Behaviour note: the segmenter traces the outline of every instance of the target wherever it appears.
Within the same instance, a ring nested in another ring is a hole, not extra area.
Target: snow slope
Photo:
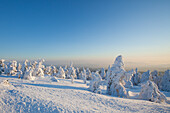
[[[122,113],[125,112],[147,112],[147,113],[151,112],[158,113],[156,112],[166,113],[170,112],[170,104],[165,103],[161,104],[147,101],[143,100],[131,99],[115,97],[104,94],[106,93],[101,94],[97,94],[92,92],[86,88],[90,87],[83,83],[83,80],[75,80],[73,84],[72,84],[70,79],[59,79],[58,78],[59,82],[55,81],[48,76],[43,77],[33,81],[27,80],[22,80],[15,77],[11,76],[0,75],[0,83],[1,81],[0,88],[0,112],[5,113],[14,112],[12,113],[25,112],[37,113],[44,112],[81,112],[103,112],[101,113],[118,112]],[[135,98],[136,95],[140,92],[139,87],[133,87],[135,88],[129,91],[131,98]],[[3,84],[2,81],[8,79],[10,84]],[[170,92],[165,92],[166,94],[170,96]]]

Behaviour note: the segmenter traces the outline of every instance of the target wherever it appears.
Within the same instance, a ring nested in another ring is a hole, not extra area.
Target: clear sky
[[[170,0],[0,0],[0,40],[1,44],[0,51],[0,58],[21,60],[22,59],[32,59],[43,58],[49,61],[68,61],[75,60],[79,62],[97,62],[100,64],[108,63],[112,64],[113,60],[117,55],[122,54],[126,62],[138,63],[165,64],[170,64]]]

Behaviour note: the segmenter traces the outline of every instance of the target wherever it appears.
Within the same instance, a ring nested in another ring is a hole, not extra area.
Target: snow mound
[[[11,85],[8,80],[4,80],[1,82],[1,86],[2,85],[8,86]]]
[[[139,95],[139,99],[149,100],[150,101],[158,103],[165,102],[167,100],[165,95],[159,91],[159,90],[156,84],[153,82],[149,80],[146,82],[147,83],[143,85],[141,91]]]

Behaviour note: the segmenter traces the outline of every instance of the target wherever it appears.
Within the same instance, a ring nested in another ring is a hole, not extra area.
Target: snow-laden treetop
[[[118,55],[120,56],[117,56],[115,60],[113,65],[115,66],[124,67],[123,58],[122,60],[122,55]]]
[[[115,60],[113,66],[112,64],[111,70],[115,72],[115,71],[119,72],[120,71],[125,71],[124,66],[122,55],[118,55],[120,56],[117,56]]]

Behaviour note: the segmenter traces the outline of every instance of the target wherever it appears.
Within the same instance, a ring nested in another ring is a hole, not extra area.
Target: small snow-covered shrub
[[[95,72],[92,72],[92,81],[91,79],[89,89],[93,92],[97,93],[101,93],[100,84],[102,80],[102,79],[99,73],[97,72],[93,73]]]
[[[156,84],[153,82],[149,80],[142,86],[142,87],[141,91],[139,95],[139,99],[149,100],[150,101],[159,103],[163,102],[167,102],[165,101],[167,100],[165,95],[159,91],[159,90]]]
[[[161,83],[161,87],[160,85],[161,89],[161,90],[166,91],[170,91],[170,70],[169,70],[165,71],[165,72],[162,78]]]
[[[60,78],[65,78],[65,73],[62,67],[60,65],[59,70],[57,74],[57,77]]]

